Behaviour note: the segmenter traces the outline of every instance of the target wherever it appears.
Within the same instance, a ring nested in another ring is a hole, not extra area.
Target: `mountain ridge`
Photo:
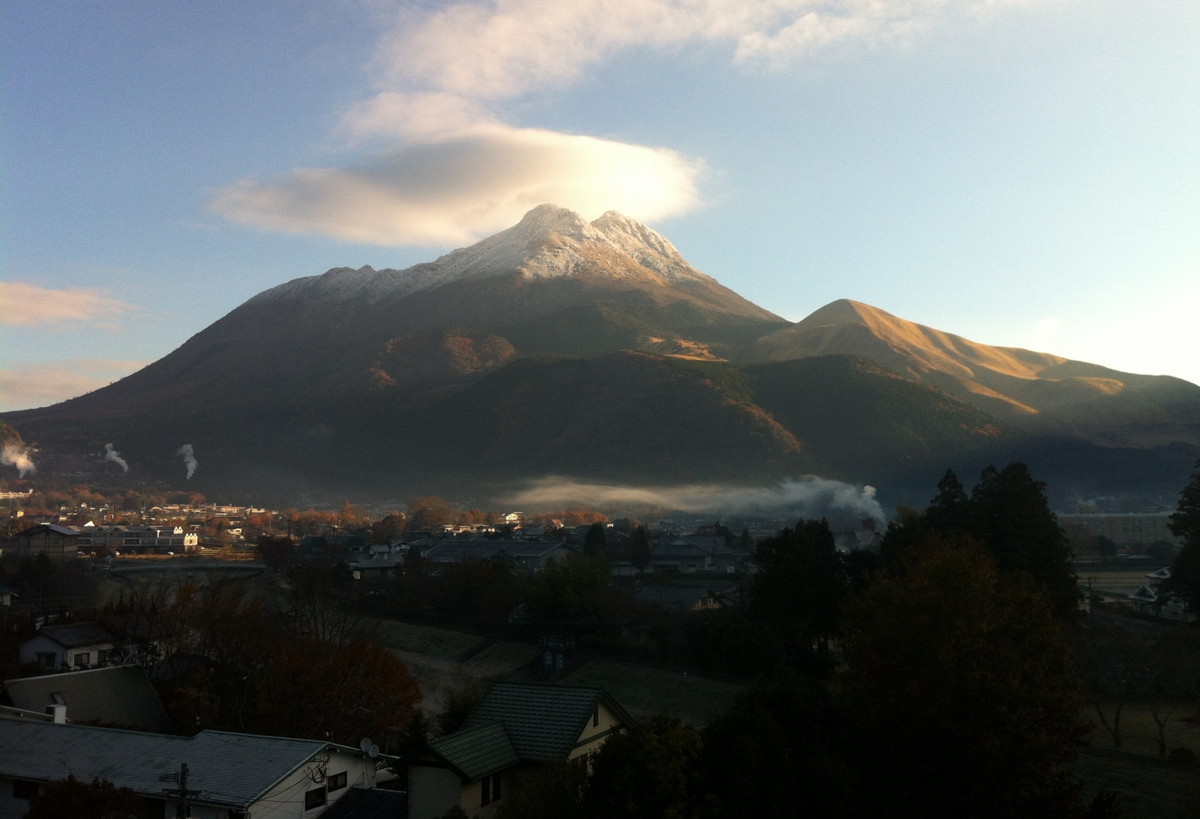
[[[562,463],[584,472],[659,482],[717,476],[724,480],[772,480],[818,471],[830,478],[929,487],[946,467],[1012,458],[1035,462],[1054,480],[1095,491],[1183,481],[1200,451],[1200,387],[1170,377],[1129,374],[1047,353],[986,345],[843,298],[791,324],[692,267],[662,235],[612,210],[591,222],[566,209],[544,204],[505,231],[406,270],[336,268],[264,290],[191,338],[170,354],[111,386],[53,406],[5,414],[5,419],[68,473],[107,468],[85,454],[113,439],[149,479],[166,480],[179,472],[174,452],[187,441],[206,465],[195,480],[212,488],[279,492],[317,486],[333,494],[404,487],[412,491],[487,492],[502,482],[533,479]]]

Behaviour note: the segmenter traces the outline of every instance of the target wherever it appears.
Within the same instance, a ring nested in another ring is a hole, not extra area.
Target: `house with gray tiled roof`
[[[530,572],[540,571],[550,559],[563,559],[579,551],[560,542],[541,540],[507,540],[480,538],[445,538],[421,553],[422,558],[432,563],[443,564],[496,560]]]
[[[116,645],[116,638],[106,629],[94,623],[71,623],[45,626],[33,637],[23,643],[19,650],[19,658],[22,663],[35,663],[43,669],[54,670],[69,668],[87,668],[106,664]]]
[[[409,819],[434,819],[458,805],[469,815],[487,819],[497,813],[514,788],[520,788],[520,773],[543,763],[583,760],[601,747],[608,737],[633,722],[623,708],[601,689],[517,683],[497,683],[491,688],[459,731],[435,740],[407,760]]]
[[[361,750],[322,741],[209,731],[186,737],[86,726],[0,718],[0,819],[19,819],[40,787],[73,774],[78,781],[106,780],[121,788],[129,788],[145,801],[147,816],[174,815],[183,764],[187,766],[187,803],[191,819],[281,819],[288,817],[315,819],[354,786],[374,787],[378,768],[394,760],[377,758]]]
[[[36,712],[44,712],[57,706],[64,706],[66,719],[71,722],[161,732],[171,728],[168,716],[144,669],[138,666],[117,666],[111,667],[7,680],[3,683],[5,696],[14,708]]]

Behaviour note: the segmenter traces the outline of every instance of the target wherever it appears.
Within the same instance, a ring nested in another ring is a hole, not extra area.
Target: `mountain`
[[[257,295],[162,359],[111,386],[51,407],[11,413],[4,418],[38,449],[39,474],[105,474],[117,480],[181,482],[185,470],[177,450],[190,443],[199,459],[194,488],[287,500],[298,492],[396,498],[412,493],[493,496],[518,482],[554,475],[639,484],[720,481],[758,484],[811,473],[904,493],[927,493],[948,465],[970,474],[989,461],[1027,460],[1042,479],[1079,492],[1178,491],[1200,451],[1200,388],[1177,379],[1127,374],[1042,353],[983,345],[848,300],[831,303],[794,325],[750,302],[691,266],[663,236],[613,211],[589,223],[571,211],[543,204],[508,230],[408,270],[338,269],[284,283]],[[126,476],[101,454],[111,441],[131,466]]]

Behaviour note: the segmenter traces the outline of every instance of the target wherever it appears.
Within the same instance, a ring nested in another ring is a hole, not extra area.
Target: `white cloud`
[[[0,326],[15,327],[29,327],[60,322],[86,322],[113,329],[117,326],[116,319],[126,313],[136,310],[136,306],[105,296],[101,290],[87,288],[53,289],[18,281],[0,281]]]
[[[436,142],[412,144],[381,153],[357,167],[298,169],[282,180],[266,183],[247,180],[224,191],[213,204],[218,213],[256,227],[302,233],[315,232],[345,240],[386,244],[459,244],[512,225],[529,209],[546,202],[563,204],[592,217],[612,208],[638,219],[651,220],[684,212],[697,205],[699,164],[672,151],[555,132],[495,125]]]
[[[77,359],[49,364],[33,364],[13,369],[0,369],[0,412],[44,406],[68,399],[105,386],[144,366],[146,362],[102,359]]]
[[[470,241],[514,223],[529,208],[548,201],[586,213],[615,209],[645,221],[685,213],[698,206],[701,163],[665,149],[507,125],[501,105],[581,82],[589,68],[631,50],[675,48],[698,43],[729,47],[731,62],[780,70],[833,44],[841,48],[906,40],[939,22],[1034,0],[577,0],[468,0],[448,4],[398,3],[370,67],[376,77],[372,95],[349,108],[337,129],[359,147],[365,139],[382,143],[380,154],[339,167],[301,168],[275,180],[244,180],[221,191],[212,205],[222,216],[263,229],[320,234],[345,240],[389,244],[450,244]]]

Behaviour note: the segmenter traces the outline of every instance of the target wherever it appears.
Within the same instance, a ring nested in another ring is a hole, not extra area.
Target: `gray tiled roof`
[[[0,777],[44,781],[64,779],[69,773],[86,782],[98,777],[148,796],[161,796],[172,788],[181,763],[189,763],[189,789],[201,791],[200,801],[245,808],[324,748],[337,746],[318,741],[205,731],[191,738],[86,726],[0,719]]]
[[[521,761],[502,723],[496,722],[473,729],[464,729],[431,743],[431,748],[462,775],[469,779],[475,779],[515,765]]]
[[[603,695],[602,689],[515,683],[496,683],[463,726],[465,731],[496,723],[503,724],[520,760],[566,760]]]
[[[135,665],[114,667],[32,677],[5,681],[4,686],[16,708],[40,712],[53,703],[60,702],[66,705],[68,721],[79,723],[99,723],[112,726],[149,731],[165,731],[170,727],[167,715],[145,671]]]
[[[41,634],[67,648],[95,645],[114,642],[113,635],[106,629],[94,623],[76,623],[72,624],[48,625],[39,630]]]

